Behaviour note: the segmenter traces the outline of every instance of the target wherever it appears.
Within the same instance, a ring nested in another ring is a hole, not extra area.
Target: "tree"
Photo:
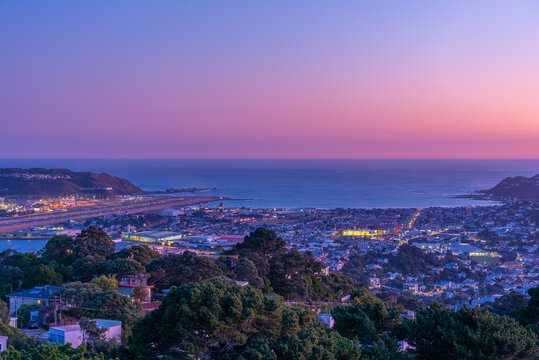
[[[36,360],[81,360],[85,359],[90,360],[103,360],[103,358],[99,356],[93,357],[87,357],[86,346],[82,345],[75,349],[74,349],[69,345],[61,345],[57,344],[51,345],[47,343],[45,344],[40,344],[27,349],[17,350],[12,347],[3,352],[0,352],[0,360],[25,360],[29,359]]]
[[[144,303],[142,302],[147,302],[149,299],[149,295],[148,288],[144,286],[140,285],[138,285],[133,288],[132,293],[132,299],[137,302]]]
[[[489,309],[492,312],[498,315],[510,315],[514,311],[523,307],[527,305],[528,301],[527,296],[515,291],[513,291],[500,297],[495,300],[494,303],[490,304]]]
[[[41,308],[39,307],[41,306],[36,303],[24,303],[18,308],[17,313],[16,311],[18,317],[17,321],[19,326],[22,327],[26,327],[27,324],[31,317],[31,312],[35,310]]]
[[[250,251],[257,252],[270,257],[284,249],[286,242],[282,238],[278,237],[274,231],[264,228],[259,228],[252,232],[246,236],[243,242],[236,245],[236,250],[240,252],[243,251]]]
[[[192,282],[196,283],[216,277],[220,277],[224,276],[222,271],[212,259],[202,256],[198,256],[192,252],[187,251],[180,255],[170,255],[160,258],[155,259],[148,265],[147,270],[150,275],[150,279],[154,284],[158,284],[162,286],[179,285]]]
[[[144,313],[140,304],[138,303],[133,303],[128,296],[121,294],[117,291],[100,292],[83,306],[87,309],[84,313],[85,317],[96,318],[101,318],[105,319],[118,320],[122,322],[122,339],[127,339],[131,333],[131,330],[135,323],[143,317]]]
[[[102,275],[102,276],[97,278],[93,278],[90,283],[96,284],[103,291],[117,290],[118,286],[117,287],[118,281],[115,276],[111,276]]]
[[[361,359],[368,360],[414,360],[413,354],[407,351],[405,352],[400,351],[399,345],[397,340],[393,337],[387,334],[385,334],[370,346],[361,346]]]
[[[60,289],[56,295],[60,297],[61,296],[63,300],[70,305],[78,307],[82,307],[85,303],[89,301],[99,294],[102,290],[97,284],[93,283],[84,283],[76,281],[77,282],[72,282],[65,285]]]
[[[98,255],[86,255],[88,256],[78,258],[74,261],[72,266],[73,270],[74,278],[82,280],[88,281],[94,277],[95,275],[99,275],[103,274],[106,262],[105,257]]]
[[[75,240],[74,251],[77,258],[88,256],[87,255],[108,257],[114,253],[115,245],[106,232],[102,229],[94,226],[91,226],[86,229],[82,230]]]
[[[95,320],[83,317],[79,320],[79,325],[83,332],[83,342],[93,342],[101,340],[104,338],[104,334],[107,330],[98,326]]]
[[[325,328],[319,323],[318,323],[306,329],[301,330],[294,334],[284,336],[273,346],[277,359],[290,360],[300,359],[305,360],[315,360],[319,359],[336,360],[360,360],[360,348],[352,341],[342,337],[337,333]]]
[[[25,333],[18,329],[14,327],[10,326],[6,324],[0,323],[0,335],[4,336],[8,336],[8,346],[13,347],[18,350],[26,349],[34,347],[40,344],[38,339],[32,337],[28,337]],[[0,354],[4,354],[1,351]]]
[[[246,258],[240,258],[236,264],[234,268],[234,272],[236,276],[237,279],[244,280],[248,280],[254,277],[258,277],[258,272],[256,267],[254,263],[250,260]]]
[[[499,359],[531,359],[539,356],[536,335],[531,331],[526,329],[509,317],[492,315],[486,308],[469,308],[465,307],[456,312],[443,308],[440,304],[434,303],[430,308],[416,312],[416,321],[406,319],[396,331],[398,336],[405,339],[416,348],[415,352],[417,359],[448,359],[476,360]]]
[[[8,306],[4,301],[0,300],[0,323],[7,324],[9,324],[10,312]]]
[[[113,254],[111,257],[112,260],[117,259],[130,259],[134,260],[138,262],[144,266],[147,266],[152,260],[163,256],[146,245],[136,245],[121,250]]]
[[[313,283],[313,277],[317,274],[321,272],[321,265],[315,260],[310,252],[303,254],[295,249],[288,252],[282,252],[273,256],[270,261],[271,267],[268,276],[271,282],[272,287],[276,293],[282,296],[286,299],[308,299],[310,294],[312,295],[311,286]]]
[[[403,310],[399,307],[393,307],[386,303],[381,301],[364,303],[356,302],[349,306],[338,306],[333,309],[332,313],[335,320],[335,329],[342,335],[352,339],[356,339],[364,343],[372,344],[376,340],[381,337],[383,333],[393,330],[401,321],[400,315]]]
[[[62,299],[64,312],[74,316],[79,317],[84,313],[84,309],[82,309],[85,305],[87,303],[101,292],[101,288],[95,283],[82,283],[77,281],[66,284],[55,295]]]
[[[527,305],[517,310],[513,311],[513,316],[523,325],[531,329],[539,336],[539,286],[528,290],[529,298]]]
[[[51,238],[46,244],[42,251],[41,255],[44,261],[48,263],[54,261],[62,265],[67,265],[71,264],[74,260],[74,254],[75,242],[72,237],[65,235],[56,235]]]
[[[105,273],[112,275],[116,275],[120,279],[127,275],[137,275],[145,273],[145,267],[137,261],[132,259],[114,259],[106,262],[105,267]]]
[[[2,282],[7,283],[13,284],[15,288],[18,288],[21,284],[21,282],[24,276],[24,272],[17,266],[2,266],[0,269],[0,276],[2,280]]]
[[[154,359],[161,355],[167,355],[177,359],[189,356],[199,357],[227,353],[232,355],[254,341],[276,336],[280,331],[280,323],[282,306],[277,300],[267,298],[251,287],[241,287],[224,282],[213,281],[194,284],[188,284],[172,289],[158,308],[150,313],[135,325],[132,336],[129,340],[129,350],[133,359]]]
[[[57,272],[50,266],[42,264],[31,266],[25,269],[23,279],[23,288],[33,288],[34,286],[49,285],[59,285],[63,283],[63,276]]]

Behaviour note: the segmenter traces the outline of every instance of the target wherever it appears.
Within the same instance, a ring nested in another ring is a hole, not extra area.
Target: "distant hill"
[[[110,195],[131,195],[144,193],[145,192],[125,179],[116,177],[106,173],[100,174],[89,172],[76,172],[66,169],[54,169],[34,168],[30,169],[10,168],[0,168],[0,196],[5,195],[34,196],[41,195],[78,195],[87,194]]]
[[[488,190],[481,191],[481,193],[494,199],[503,200],[539,200],[539,174],[529,178],[521,176],[512,177],[508,177],[502,180],[499,184]]]

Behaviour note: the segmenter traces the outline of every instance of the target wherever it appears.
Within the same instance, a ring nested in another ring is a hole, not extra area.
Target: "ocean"
[[[67,168],[76,171],[104,172],[127,179],[145,190],[164,190],[168,188],[214,187],[218,190],[205,192],[200,194],[226,196],[239,200],[225,202],[225,206],[246,206],[256,208],[357,208],[409,207],[420,208],[436,206],[464,206],[489,205],[493,202],[456,198],[454,196],[492,187],[507,176],[532,176],[539,172],[539,159],[498,160],[362,159],[285,160],[279,159],[250,160],[184,159],[0,159],[0,167],[21,167]]]

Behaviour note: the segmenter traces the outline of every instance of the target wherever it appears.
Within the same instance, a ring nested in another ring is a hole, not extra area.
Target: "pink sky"
[[[38,2],[32,7],[0,4],[0,42],[5,50],[0,62],[3,79],[0,83],[0,157],[173,157],[356,158],[368,157],[415,158],[539,158],[539,26],[535,15],[539,5],[505,6],[503,2],[451,5],[421,3],[401,11],[351,2],[338,7],[312,1],[301,6],[265,5],[238,12],[229,7],[209,9],[192,4],[180,6],[172,2],[160,8],[140,5],[124,16],[121,8],[98,1],[78,7],[64,3],[43,16]]]

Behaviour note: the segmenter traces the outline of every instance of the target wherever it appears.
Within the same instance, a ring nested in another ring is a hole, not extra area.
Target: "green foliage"
[[[169,255],[165,257],[155,259],[148,265],[147,270],[150,275],[150,280],[155,284],[165,287],[172,285],[180,285],[188,283],[196,283],[216,277],[224,276],[222,271],[213,260],[207,257],[199,256],[192,252],[187,251],[180,255]]]
[[[291,251],[277,254],[271,258],[271,267],[268,276],[271,282],[271,285],[275,292],[287,299],[309,299],[311,295],[316,299],[321,298],[318,295],[321,291],[319,287],[316,292],[310,292],[314,281],[313,277],[321,272],[321,267],[320,263],[316,262],[311,253],[307,251],[304,255],[295,249]]]
[[[441,265],[440,261],[437,260],[433,254],[425,252],[413,245],[401,245],[399,249],[398,253],[389,257],[388,262],[384,269],[389,271],[412,275],[417,275],[428,271],[433,268]]]
[[[0,268],[0,276],[3,283],[7,283],[12,284],[14,288],[19,288],[22,284],[22,280],[24,276],[24,273],[19,266],[11,266],[7,265]]]
[[[95,320],[84,317],[79,320],[80,328],[83,330],[84,342],[89,342],[91,343],[97,341],[102,340],[106,331],[107,330],[98,326]]]
[[[490,304],[489,309],[492,312],[498,315],[510,315],[514,311],[521,308],[526,306],[528,302],[528,298],[524,295],[517,292],[513,291],[496,299],[494,303]]]
[[[54,268],[48,265],[40,264],[28,267],[24,270],[23,283],[23,288],[32,288],[36,286],[49,285],[59,285],[63,283],[63,277],[60,273],[56,272]]]
[[[18,325],[21,327],[26,327],[29,320],[30,320],[31,316],[31,312],[35,310],[41,308],[39,307],[41,306],[36,303],[25,303],[20,306],[16,313],[17,313],[18,319]]]
[[[129,297],[121,294],[117,290],[103,291],[96,283],[90,283],[72,282],[64,286],[56,295],[62,296],[62,300],[65,305],[65,313],[76,317],[99,318],[117,320],[122,321],[122,336],[125,340],[128,337],[135,322],[144,316],[141,306],[137,303],[133,303]]]
[[[159,308],[150,313],[135,325],[132,336],[129,341],[129,348],[132,357],[138,359],[155,359],[159,354],[180,357],[190,354],[197,357],[215,353],[233,353],[255,340],[267,338],[277,335],[280,331],[282,305],[277,301],[264,296],[251,287],[241,287],[224,282],[214,281],[196,284],[188,284],[171,290],[165,298]]]
[[[383,335],[384,332],[393,330],[401,321],[400,315],[403,310],[399,307],[393,307],[386,303],[380,301],[370,302],[358,301],[349,306],[338,306],[334,308],[332,312],[335,322],[335,328],[340,334],[349,338],[358,340],[365,344],[371,344]]]
[[[528,328],[533,330],[539,338],[539,286],[529,290],[528,293],[531,297],[528,302],[525,306],[517,310],[513,311],[513,315],[520,323]]]
[[[149,295],[148,288],[144,286],[140,285],[138,285],[132,288],[132,297],[133,301],[140,302],[145,302],[149,300]]]
[[[69,265],[74,261],[75,257],[74,252],[75,246],[75,242],[72,237],[65,235],[56,235],[49,240],[46,244],[43,250],[41,255],[44,261],[48,263],[49,262],[54,261],[62,265]]]
[[[84,313],[85,316],[91,318],[99,318],[116,320],[120,320],[122,323],[122,339],[125,340],[131,334],[131,330],[135,323],[143,317],[144,313],[140,304],[138,303],[133,303],[128,296],[121,294],[117,291],[108,291],[106,292],[99,293],[86,303],[84,307],[88,309]]]
[[[87,281],[91,280],[94,276],[103,274],[106,263],[106,259],[102,256],[98,255],[86,255],[88,256],[78,258],[74,261],[72,266],[74,278],[82,280]]]
[[[1,300],[0,301],[0,323],[7,324],[9,324],[10,312],[7,303]]]
[[[29,360],[27,359],[37,360],[104,360],[104,356],[87,357],[85,356],[86,352],[86,348],[84,345],[74,349],[67,345],[64,346],[57,344],[52,345],[48,344],[40,344],[40,345],[30,348],[22,350],[16,350],[12,347],[8,348],[5,352],[0,352],[0,360]]]
[[[103,291],[117,290],[117,284],[118,282],[115,276],[108,276],[104,275],[102,276],[97,278],[93,278],[90,283],[96,284]]]
[[[8,346],[12,346],[18,350],[31,348],[37,346],[40,342],[36,339],[28,336],[24,333],[18,329],[10,326],[6,324],[0,324],[0,335],[8,336]]]
[[[284,249],[286,242],[276,235],[274,231],[264,228],[259,228],[252,232],[247,236],[246,236],[243,242],[236,245],[236,251],[240,252],[245,251],[256,252],[261,254],[265,256],[272,256],[278,253]]]
[[[142,264],[135,260],[131,259],[123,259],[119,258],[121,259],[110,260],[106,262],[104,270],[106,274],[112,275],[116,275],[120,279],[127,275],[137,275],[145,273],[145,268]]]
[[[414,359],[413,354],[407,351],[403,352],[400,351],[398,341],[394,338],[387,334],[385,334],[371,345],[361,347],[361,359],[368,360],[410,360]]]
[[[538,357],[537,338],[533,332],[524,328],[515,321],[505,316],[497,316],[492,314],[485,308],[463,308],[456,312],[446,309],[435,303],[429,308],[416,313],[416,321],[405,320],[397,332],[400,337],[404,338],[412,345],[416,347],[416,356],[417,360],[458,359],[464,360],[471,359],[483,360],[492,359],[530,359]]]
[[[318,323],[306,329],[301,330],[294,334],[284,336],[277,341],[273,347],[275,353],[278,359],[289,360],[315,360],[319,359],[338,360],[360,360],[360,350],[356,343],[348,339],[342,337],[337,333],[326,328]]]
[[[364,284],[368,284],[369,279],[367,275],[364,270],[365,264],[366,266],[364,257],[358,254],[354,254],[356,255],[351,256],[348,262],[343,266],[342,271],[343,274],[351,278],[356,282]]]
[[[66,304],[66,307],[70,306],[69,313],[74,316],[80,317],[84,312],[82,308],[90,301],[101,292],[101,288],[97,284],[93,283],[83,283],[76,281],[78,282],[72,282],[65,285],[55,295],[62,298],[62,302]]]
[[[138,245],[123,249],[113,254],[109,259],[131,259],[136,261],[144,266],[146,266],[154,259],[162,257],[162,255],[145,245]]]
[[[85,257],[89,255],[106,257],[111,255],[114,253],[115,245],[106,232],[102,229],[94,226],[90,226],[82,231],[75,239],[74,252],[77,258]]]

